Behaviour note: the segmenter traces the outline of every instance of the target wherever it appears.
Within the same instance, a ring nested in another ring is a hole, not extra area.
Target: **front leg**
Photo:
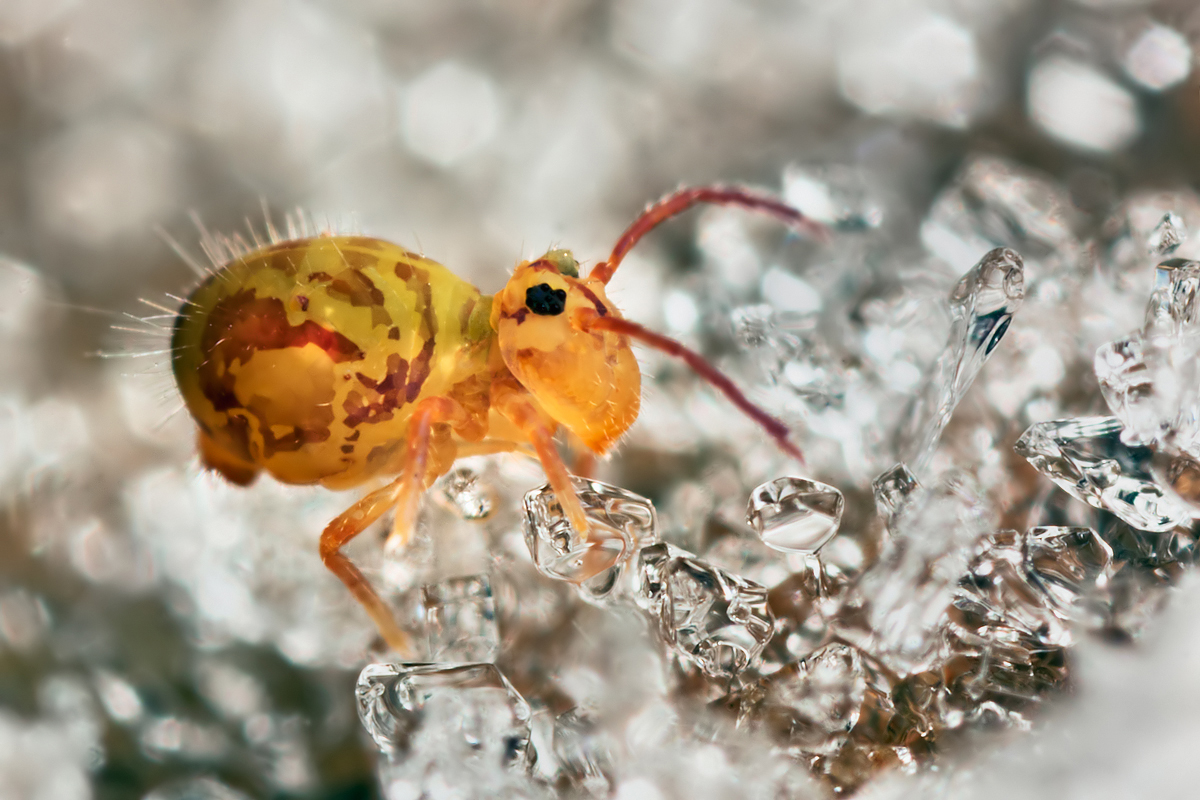
[[[327,526],[320,539],[320,552],[323,562],[347,587],[364,608],[375,623],[382,637],[392,649],[406,657],[413,657],[411,637],[398,626],[391,610],[351,560],[340,551],[343,546],[357,536],[390,509],[395,508],[395,521],[387,543],[388,550],[404,545],[410,538],[415,522],[421,494],[434,476],[429,474],[430,447],[434,424],[452,421],[461,411],[458,404],[448,398],[434,397],[420,402],[410,419],[408,428],[404,471],[396,481],[365,496]]]
[[[571,525],[581,536],[586,537],[590,527],[581,503],[574,489],[567,468],[556,447],[553,439],[556,423],[543,412],[532,399],[528,391],[511,375],[497,378],[493,383],[491,397],[492,407],[516,426],[534,447],[552,489]]]

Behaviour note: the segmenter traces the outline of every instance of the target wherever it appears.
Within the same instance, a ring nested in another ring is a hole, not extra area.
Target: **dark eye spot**
[[[552,288],[549,284],[544,283],[529,288],[526,293],[526,305],[531,312],[537,315],[548,316],[555,316],[561,314],[565,308],[566,294],[565,290]]]

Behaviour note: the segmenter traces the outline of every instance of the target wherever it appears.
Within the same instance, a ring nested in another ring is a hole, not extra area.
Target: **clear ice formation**
[[[752,492],[747,509],[747,521],[767,546],[783,552],[814,553],[837,534],[844,507],[844,500],[841,491],[826,484],[802,478],[784,477],[760,485]]]
[[[428,639],[429,658],[436,662],[493,662],[500,652],[500,640],[494,599],[489,579],[484,574],[450,579],[434,584],[425,585],[422,589],[422,602]]]
[[[867,627],[851,626],[853,641],[902,674],[926,670],[937,661],[937,637],[932,634],[939,626],[973,555],[988,530],[988,509],[972,490],[958,482],[944,482],[932,488],[918,491],[904,504],[889,525],[891,534],[877,560],[861,577],[843,611],[858,609],[855,615]]]
[[[557,716],[555,720],[553,734],[553,751],[558,763],[558,779],[582,795],[601,798],[610,796],[614,781],[614,765],[613,746],[602,724],[581,708],[573,708]]]
[[[1155,482],[1151,473],[1152,451],[1146,447],[1126,445],[1122,440],[1122,424],[1116,417],[1087,417],[1083,418],[1035,423],[1016,442],[1014,449],[1040,472],[1073,496],[1097,508],[1105,509],[1139,530],[1162,532],[1170,530],[1192,518],[1189,509],[1171,493]]]
[[[501,796],[527,784],[525,777],[537,757],[531,744],[531,707],[493,664],[372,664],[361,671],[356,690],[359,718],[387,761],[380,769],[386,794],[396,797],[416,797],[453,793],[457,796]]]
[[[872,483],[872,488],[877,511],[885,520],[891,518],[913,492],[922,488],[920,483],[906,464],[899,463],[877,476]]]
[[[669,544],[659,543],[642,549],[639,554],[637,602],[655,621],[662,637],[686,660],[695,664],[711,676],[729,678],[742,671],[758,657],[770,638],[774,623],[764,587],[707,563]]]
[[[1049,690],[1063,686],[1066,679],[1065,647],[1072,642],[1069,627],[1049,610],[1044,593],[1026,569],[1026,536],[1006,529],[987,536],[960,583],[945,626],[947,662],[956,664],[953,677],[947,684],[942,713],[948,727],[985,720],[990,714],[1001,724],[1029,727],[1024,708],[1039,701]]]
[[[625,591],[622,580],[636,550],[656,540],[656,520],[653,505],[646,499],[617,487],[597,481],[574,477],[573,482],[592,530],[585,537],[572,527],[548,484],[525,495],[525,539],[537,570],[550,578],[577,584],[582,598],[602,605]]]
[[[845,375],[822,338],[815,335],[815,319],[813,315],[782,314],[766,303],[737,307],[729,313],[734,337],[740,346],[752,353],[760,364],[767,380],[803,400],[814,409],[839,408],[844,405],[847,382]]]
[[[789,665],[764,681],[763,708],[759,711],[770,727],[782,733],[781,744],[794,757],[833,754],[843,746],[859,719],[871,682],[866,663],[857,648],[841,643],[831,643],[812,653],[802,661]]]
[[[975,156],[968,160],[949,187],[936,198],[920,229],[921,239],[927,249],[949,264],[967,263],[981,252],[997,247],[1007,247],[1016,250],[1032,263],[1038,264],[1038,277],[1051,276],[1072,265],[1079,245],[1071,226],[1073,203],[1068,192],[1049,178],[1017,163],[990,156]]]
[[[1187,231],[1183,219],[1177,214],[1173,212],[1167,212],[1151,234],[1147,243],[1150,250],[1155,256],[1164,257],[1173,254],[1187,238]]]
[[[1131,445],[1163,445],[1176,452],[1196,452],[1200,438],[1200,371],[1196,365],[1200,356],[1200,308],[1197,303],[1197,290],[1200,285],[1200,262],[1172,258],[1157,267],[1155,287],[1147,306],[1145,324],[1142,330],[1101,346],[1095,354],[1094,369],[1106,402],[1124,426],[1122,440]]]
[[[1005,333],[1024,298],[1024,271],[1021,256],[1008,248],[997,248],[985,254],[975,267],[961,278],[949,298],[952,321],[950,339],[945,350],[934,365],[908,411],[898,437],[897,448],[902,458],[919,475],[923,473],[954,410]]]
[[[440,479],[436,488],[434,496],[464,519],[471,520],[484,519],[491,515],[495,500],[493,492],[482,479],[478,472],[468,467],[458,466]]]
[[[1031,582],[1044,593],[1050,610],[1066,621],[1078,620],[1089,629],[1098,629],[1108,622],[1111,602],[1109,586],[1114,572],[1112,547],[1091,528],[1062,526],[1058,527],[1035,527],[1028,532],[1025,541],[1024,568]]]

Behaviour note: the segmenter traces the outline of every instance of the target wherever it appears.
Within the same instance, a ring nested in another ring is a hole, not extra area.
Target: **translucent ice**
[[[1182,189],[1173,191],[1154,190],[1137,192],[1128,196],[1105,222],[1101,230],[1104,246],[1101,254],[1104,267],[1120,289],[1137,292],[1140,297],[1148,281],[1149,268],[1161,257],[1158,253],[1166,231],[1161,227],[1165,216],[1180,220],[1179,231],[1193,231],[1200,222],[1200,197],[1190,190]],[[1200,237],[1189,236],[1182,239],[1171,255],[1191,259],[1200,258]]]
[[[962,277],[950,296],[952,324],[949,342],[909,410],[906,426],[901,430],[898,444],[901,455],[907,463],[913,464],[918,474],[923,470],[954,410],[1001,339],[1024,298],[1024,279],[1022,258],[1012,250],[998,248],[987,253],[973,269]]]
[[[752,492],[747,510],[747,520],[768,547],[785,552],[813,553],[817,551],[837,533],[844,505],[843,495],[836,488],[814,481],[786,476],[763,484]]]
[[[614,761],[611,742],[600,722],[579,708],[573,708],[559,715],[555,720],[553,738],[553,749],[559,764],[559,779],[588,797],[608,797],[614,782]]]
[[[1016,442],[1015,451],[1067,492],[1097,508],[1108,510],[1135,528],[1150,531],[1167,531],[1189,519],[1190,515],[1186,507],[1153,481],[1150,473],[1152,452],[1144,447],[1126,445],[1121,440],[1122,423],[1114,417],[1086,417],[1078,419],[1060,420],[1033,424]]]
[[[1014,531],[1000,531],[988,537],[963,580],[949,611],[945,630],[947,651],[946,692],[942,711],[945,723],[952,728],[965,722],[995,722],[1026,727],[1025,707],[1065,681],[1067,674],[1064,655],[1071,638],[1067,625],[1047,608],[1047,596],[1025,571],[1024,536]]]
[[[1031,582],[1026,571],[1025,535],[1010,530],[1001,530],[986,537],[982,544],[980,553],[972,563],[960,583],[960,596],[976,601],[986,609],[982,616],[986,624],[1018,629],[1046,645],[1065,645],[1070,643],[1066,625],[1047,608],[1046,596],[1038,585]]]
[[[1152,254],[1159,256],[1167,256],[1173,254],[1187,237],[1187,230],[1181,217],[1173,212],[1167,212],[1148,238],[1147,244]]]
[[[972,490],[958,483],[946,482],[914,494],[889,524],[891,534],[877,560],[861,577],[842,613],[848,626],[844,633],[897,671],[906,673],[928,668],[935,660],[940,640],[938,631],[976,549],[989,529],[987,506]]]
[[[847,380],[826,342],[814,334],[813,315],[779,314],[770,303],[736,307],[730,314],[734,336],[740,345],[754,354],[761,365],[768,381],[801,398],[813,408],[839,407],[844,403]]]
[[[842,231],[859,231],[877,228],[882,224],[884,214],[882,205],[873,197],[862,172],[844,167],[792,165],[784,170],[783,195],[787,202],[810,218]]]
[[[761,653],[772,633],[774,618],[768,606],[766,589],[761,586],[703,561],[666,543],[658,543],[642,549],[639,555],[637,601],[656,621],[661,635],[682,656],[713,676],[732,677],[744,669]]]
[[[1185,388],[1181,381],[1182,373],[1190,371],[1188,362],[1194,359],[1183,348],[1174,346],[1168,337],[1145,338],[1139,334],[1102,345],[1095,354],[1094,368],[1102,393],[1110,409],[1123,424],[1122,439],[1130,445],[1151,445],[1172,429],[1180,413]]]
[[[465,519],[471,520],[484,519],[491,514],[494,503],[493,493],[479,473],[468,467],[461,466],[454,469],[438,481],[437,497],[444,503]]]
[[[1045,265],[1042,274],[1051,274],[1070,263],[1078,246],[1071,228],[1071,200],[1065,189],[1048,178],[1021,165],[991,156],[978,156],[969,160],[948,188],[938,196],[921,227],[921,238],[927,249],[949,264],[970,263],[980,253],[996,247],[1012,247],[1031,261]]]
[[[1095,354],[1094,369],[1107,405],[1123,424],[1122,440],[1131,445],[1168,444],[1173,450],[1188,450],[1194,447],[1200,434],[1200,371],[1196,365],[1200,352],[1200,328],[1198,321],[1197,291],[1200,286],[1200,263],[1172,258],[1157,268],[1155,289],[1147,306],[1144,330],[1101,346]]]
[[[1080,527],[1036,527],[1029,531],[1025,540],[1024,567],[1031,580],[1047,597],[1049,608],[1066,619],[1081,619],[1090,627],[1099,627],[1107,621],[1108,585],[1113,573],[1113,550],[1093,529]]]
[[[832,754],[841,747],[858,721],[870,683],[868,670],[859,650],[849,645],[833,643],[814,652],[801,662],[786,667],[763,682],[765,694],[762,712],[769,727],[793,755]]]
[[[429,643],[429,656],[435,662],[490,662],[495,660],[500,651],[500,640],[491,585],[487,576],[478,575],[455,578],[424,586],[422,592]]]
[[[899,463],[878,476],[871,482],[876,506],[879,515],[888,520],[914,491],[920,488],[920,483],[907,466],[903,463]]]
[[[426,665],[371,664],[360,674],[356,694],[360,720],[388,761],[380,769],[386,794],[397,797],[416,797],[437,789],[473,796],[509,795],[514,780],[520,783],[536,757],[530,744],[531,708],[493,664]]]
[[[602,603],[622,590],[621,581],[633,553],[656,539],[656,519],[653,505],[646,499],[617,487],[597,481],[573,477],[573,482],[591,527],[585,538],[571,526],[548,484],[525,495],[525,539],[538,571],[549,577],[578,584],[583,599]]]
[[[1200,262],[1183,259],[1168,259],[1157,266],[1154,278],[1154,290],[1147,306],[1145,330],[1146,335],[1173,335],[1178,336],[1193,332],[1200,319],[1200,306],[1197,302],[1197,294],[1200,289]]]

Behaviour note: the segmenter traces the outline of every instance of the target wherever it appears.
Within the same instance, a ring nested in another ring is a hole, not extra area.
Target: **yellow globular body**
[[[635,420],[640,406],[640,370],[626,337],[608,331],[583,331],[574,323],[580,310],[592,311],[601,316],[621,316],[606,297],[602,281],[575,278],[560,260],[564,251],[551,251],[545,258],[520,264],[502,291],[495,296],[491,312],[492,326],[497,330],[500,353],[509,370],[549,414],[597,454],[607,453]]]
[[[320,483],[333,488],[350,487],[379,474],[393,474],[402,470],[404,438],[414,406],[428,397],[451,397],[464,411],[441,436],[476,442],[488,435],[488,393],[498,360],[491,355],[495,338],[490,322],[490,299],[437,263],[381,240],[358,237],[324,236],[275,244],[255,250],[225,266],[194,291],[175,322],[173,369],[186,404],[201,430],[201,455],[207,465],[244,484],[260,469],[287,483]]]

